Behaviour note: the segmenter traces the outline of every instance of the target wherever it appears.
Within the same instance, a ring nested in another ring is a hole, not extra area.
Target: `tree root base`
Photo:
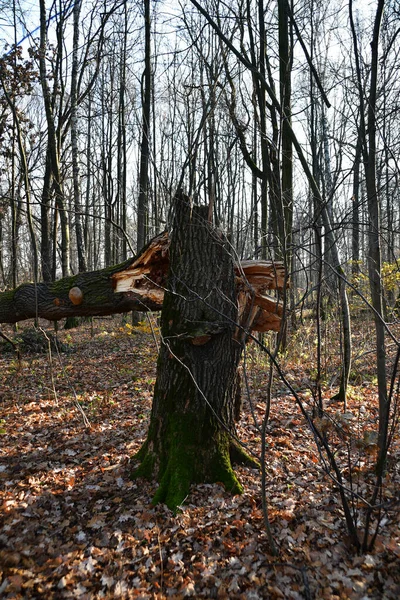
[[[246,466],[250,468],[255,468],[260,469],[261,467],[259,461],[258,461],[244,450],[244,449],[239,443],[235,441],[231,441],[229,449],[231,463],[234,464]]]
[[[170,449],[168,457],[161,461],[154,451],[149,449],[149,444],[147,440],[134,458],[136,462],[138,459],[141,463],[131,476],[134,480],[142,477],[150,480],[155,476],[159,482],[159,486],[152,500],[152,504],[165,503],[175,514],[185,501],[189,493],[191,485],[197,483],[221,483],[227,491],[233,494],[243,494],[243,488],[233,471],[231,461],[253,467],[259,467],[258,463],[253,459],[237,444],[231,444],[225,435],[221,434],[218,443],[211,454],[200,452],[198,448],[184,448],[179,444]]]

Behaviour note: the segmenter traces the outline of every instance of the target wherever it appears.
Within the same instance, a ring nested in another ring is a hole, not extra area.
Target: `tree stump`
[[[233,440],[237,370],[242,348],[235,335],[238,312],[233,261],[226,239],[207,222],[207,207],[192,206],[188,198],[180,193],[175,199],[175,210],[170,249],[170,266],[161,318],[162,343],[158,359],[157,374],[151,417],[147,440],[136,457],[141,463],[133,476],[156,477],[160,484],[152,502],[164,502],[174,510],[185,500],[191,483],[204,482],[220,482],[233,493],[240,493],[242,488],[231,466],[232,450],[237,458],[254,463]]]

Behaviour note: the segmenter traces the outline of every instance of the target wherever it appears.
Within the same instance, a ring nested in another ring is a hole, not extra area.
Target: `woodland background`
[[[206,2],[88,2],[78,1],[3,2],[0,30],[4,48],[0,64],[0,287],[5,292],[26,281],[48,281],[122,262],[169,225],[171,200],[180,188],[208,207],[217,226],[224,231],[238,257],[283,260],[291,285],[282,297],[286,313],[280,333],[253,339],[243,363],[245,403],[241,435],[261,459],[261,475],[241,469],[250,493],[234,501],[216,486],[200,488],[194,502],[178,517],[147,506],[152,493],[146,486],[135,492],[135,508],[125,513],[120,506],[132,504],[132,486],[125,473],[127,459],[143,440],[141,423],[149,417],[149,386],[135,388],[133,374],[152,342],[140,328],[136,338],[127,324],[109,320],[97,330],[92,323],[75,334],[58,333],[55,347],[49,332],[18,334],[18,346],[45,350],[46,358],[11,359],[4,344],[1,396],[3,449],[0,475],[4,481],[0,590],[10,598],[41,594],[45,597],[130,597],[134,589],[144,597],[212,597],[246,598],[255,597],[397,598],[399,588],[398,469],[398,320],[400,219],[399,202],[399,96],[400,7],[395,0]],[[70,343],[93,368],[100,358],[108,381],[92,381],[87,372],[75,373],[76,357],[56,368],[54,355]],[[120,449],[91,456],[85,431],[99,432],[120,427]],[[56,461],[49,426],[58,422],[70,446]],[[95,521],[64,522],[61,513],[75,504]],[[115,351],[116,364],[132,352],[124,381],[106,364]],[[187,552],[171,547],[170,527],[188,543]],[[34,561],[35,537],[42,526],[43,557]],[[137,554],[138,539],[129,537],[130,518],[145,541]],[[32,451],[32,460],[20,461],[21,435]],[[32,427],[37,435],[45,413],[48,420],[38,439],[26,442]],[[100,492],[114,501],[116,511],[101,507]],[[101,483],[110,460],[118,476]],[[62,557],[51,541],[56,535],[66,542]],[[28,521],[21,537],[14,537],[14,524]],[[218,553],[210,552],[214,536],[221,538]],[[217,519],[227,506],[229,526]],[[102,463],[95,483],[87,474]],[[273,538],[283,558],[274,558]],[[60,511],[60,522],[53,522],[54,509]],[[90,486],[99,494],[96,508]],[[310,555],[315,544],[322,556]],[[103,538],[96,534],[108,522]]]

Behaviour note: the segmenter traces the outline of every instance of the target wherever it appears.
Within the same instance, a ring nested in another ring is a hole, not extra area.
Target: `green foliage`
[[[112,393],[109,389],[105,392],[101,393],[94,393],[90,395],[86,394],[77,394],[77,400],[84,410],[90,414],[90,417],[95,417],[95,416],[103,414],[105,409],[112,407],[116,403],[112,398]]]

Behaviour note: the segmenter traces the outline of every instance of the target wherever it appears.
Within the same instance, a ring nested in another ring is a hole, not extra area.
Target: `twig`
[[[159,351],[159,345],[155,332],[151,318],[149,312],[147,312],[146,315],[146,317],[148,321],[151,328],[152,334],[155,344],[158,353]]]
[[[74,387],[64,366],[61,357],[58,346],[56,343],[57,354],[62,370],[63,374],[65,377],[69,386],[70,386],[74,399],[73,403],[75,407],[82,416],[85,427],[90,428],[91,424],[82,407],[78,400]]]
[[[162,550],[161,546],[160,535],[160,530],[158,524],[157,527],[157,538],[158,546],[160,561],[160,591],[161,597],[163,594],[163,584],[164,580],[163,561]]]
[[[273,567],[281,567],[290,568],[301,573],[303,583],[304,587],[304,596],[306,600],[312,600],[312,596],[309,583],[306,567],[299,567],[293,564],[289,563],[273,563]]]
[[[50,339],[43,328],[39,328],[40,332],[41,331],[48,343],[48,352],[50,368],[51,381],[52,385],[52,389],[54,396],[56,405],[58,406],[58,399],[56,390],[55,385],[53,367],[52,357],[51,346],[51,341]]]

